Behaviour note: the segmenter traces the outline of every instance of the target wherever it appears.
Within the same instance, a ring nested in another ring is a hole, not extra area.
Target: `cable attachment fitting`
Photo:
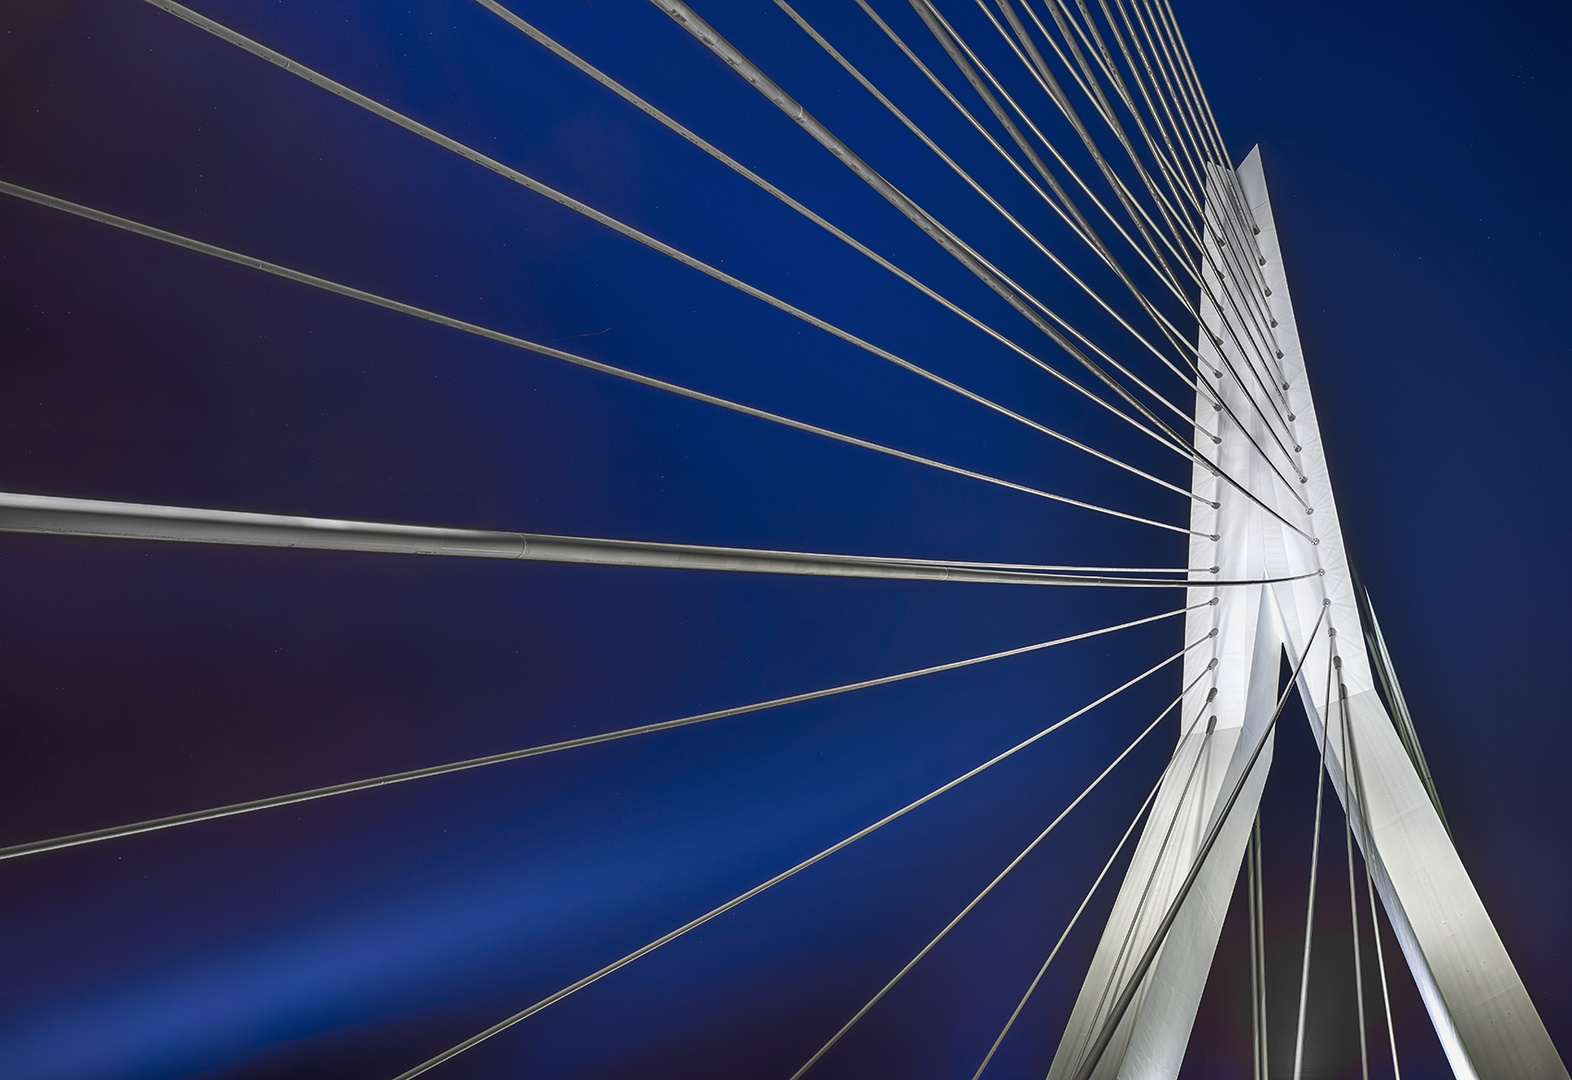
[[[1263,267],[1266,265],[1266,259],[1262,256],[1258,256],[1258,264]]]
[[[1209,536],[1209,538],[1212,542],[1216,542],[1220,540],[1220,535],[1215,533]]]
[[[1219,628],[1215,627],[1209,632],[1208,637],[1216,637],[1219,632]]]
[[[1324,577],[1326,572],[1324,568],[1319,568],[1316,575]],[[1335,635],[1335,629],[1331,632]]]
[[[1217,716],[1214,714],[1209,717],[1207,727],[1206,734],[1209,735],[1213,733],[1216,727]]]
[[[1209,691],[1206,700],[1209,703],[1216,698],[1218,691],[1217,687],[1213,686]],[[1213,658],[1212,665],[1216,664],[1216,658]]]
[[[1218,605],[1220,601],[1220,597],[1214,597],[1208,602],[1208,606],[1214,606]],[[1214,657],[1213,661],[1214,665],[1216,663],[1216,659]]]
[[[1220,573],[1220,567],[1215,565],[1210,567],[1208,571],[1209,573],[1216,574]]]

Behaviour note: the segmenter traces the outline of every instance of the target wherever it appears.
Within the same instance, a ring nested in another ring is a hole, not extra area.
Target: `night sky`
[[[11,1080],[385,1080],[803,859],[1057,720],[1183,647],[1178,618],[1021,658],[585,750],[0,864],[0,1074]],[[1561,5],[1174,2],[1235,160],[1260,144],[1347,541],[1373,598],[1461,854],[1557,1045],[1572,1051],[1572,794],[1566,697],[1572,350],[1568,303],[1572,11]],[[697,713],[1027,644],[1178,608],[1178,593],[863,581],[0,536],[0,846]],[[949,559],[1150,567],[1181,565],[1185,539],[790,431],[9,199],[0,200],[0,490],[593,536]],[[613,233],[136,0],[0,2],[0,178],[670,381],[1053,492],[1182,523],[1188,501],[1089,459]],[[1189,469],[472,4],[202,0],[198,10],[356,89],[877,344],[1179,484]],[[436,1077],[787,1077],[1179,693],[1174,665],[954,792],[444,1066]],[[816,1069],[813,1077],[969,1077],[1167,760],[1179,725],[1172,717]],[[1068,372],[1071,361],[650,3],[520,3],[518,13],[998,329]],[[892,181],[1147,378],[1162,372],[767,0],[729,0],[695,7]],[[804,0],[801,11],[1105,296],[1117,286],[852,3]],[[1286,713],[1264,806],[1273,1069],[1288,1072],[1316,762],[1298,704]],[[1328,817],[1306,1077],[1358,1075],[1340,815]],[[1249,1076],[1247,939],[1237,901],[1199,1015],[1185,1075]],[[987,1076],[1044,1073],[1110,897],[1094,901]],[[1408,1077],[1447,1076],[1445,1060],[1388,935],[1400,1056]],[[941,3],[1080,168],[1090,164],[970,4]],[[906,4],[874,5],[948,78],[954,73]]]

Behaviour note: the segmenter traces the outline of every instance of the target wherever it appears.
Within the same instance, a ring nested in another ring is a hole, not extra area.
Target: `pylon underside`
[[[1316,740],[1321,741],[1329,711],[1334,725],[1325,760],[1333,789],[1347,808],[1338,681],[1346,690],[1356,797],[1362,792],[1373,881],[1456,1076],[1460,1078],[1569,1077],[1375,688],[1258,149],[1231,175],[1218,170],[1208,188],[1207,289],[1201,292],[1203,377],[1227,408],[1197,394],[1195,440],[1249,495],[1197,465],[1193,479],[1192,529],[1190,567],[1220,567],[1218,577],[1232,580],[1311,576],[1282,584],[1228,589],[1192,587],[1189,603],[1217,602],[1190,612],[1186,641],[1217,630],[1210,652],[1198,648],[1186,657],[1185,686],[1200,678],[1215,657],[1213,676],[1196,681],[1186,700],[1178,743],[1048,1075],[1050,1080],[1069,1080],[1081,1070],[1141,955],[1149,946],[1274,712],[1283,653],[1301,669],[1297,685]],[[1177,1077],[1272,759],[1271,733],[1150,969],[1092,1074],[1099,1080],[1156,1080]],[[1248,206],[1259,235],[1240,238],[1218,210],[1229,197]],[[1334,655],[1341,659],[1340,678],[1329,679]],[[1328,621],[1311,641],[1324,605]]]

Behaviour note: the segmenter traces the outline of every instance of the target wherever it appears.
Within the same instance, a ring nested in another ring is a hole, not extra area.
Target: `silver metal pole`
[[[1196,583],[1185,576],[1163,579],[1056,573],[1026,564],[991,564],[722,547],[345,520],[94,500],[0,492],[0,532],[332,550],[820,576],[1047,585],[1178,588]],[[1208,586],[1258,583],[1207,581]]]

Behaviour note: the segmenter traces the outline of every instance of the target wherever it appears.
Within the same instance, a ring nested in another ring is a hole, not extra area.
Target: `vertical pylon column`
[[[1568,1076],[1376,692],[1267,191],[1257,147],[1232,176],[1219,169],[1209,182],[1201,316],[1202,378],[1212,392],[1197,395],[1195,441],[1237,485],[1197,465],[1193,527],[1211,538],[1192,537],[1190,566],[1218,566],[1221,579],[1309,577],[1275,586],[1191,590],[1190,603],[1218,602],[1191,613],[1188,640],[1217,628],[1212,654],[1187,660],[1187,682],[1215,657],[1212,679],[1199,682],[1186,702],[1181,735],[1050,1070],[1049,1080],[1069,1080],[1083,1070],[1088,1052],[1190,869],[1201,843],[1273,714],[1282,654],[1303,666],[1298,687],[1316,739],[1322,738],[1328,684],[1334,732],[1345,700],[1353,736],[1349,754],[1334,735],[1325,757],[1334,788],[1369,828],[1369,859],[1377,889],[1454,1071],[1459,1078],[1540,1077],[1557,1080]],[[1152,1079],[1177,1076],[1271,760],[1268,741],[1158,954],[1091,1076]],[[1309,643],[1324,605],[1328,631]],[[1346,783],[1345,754],[1358,766],[1353,785]]]

